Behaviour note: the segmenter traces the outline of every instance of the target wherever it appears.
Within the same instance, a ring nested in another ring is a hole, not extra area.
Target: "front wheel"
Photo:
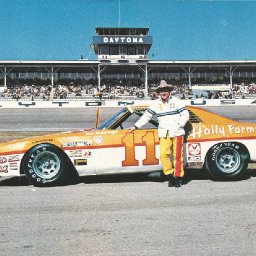
[[[220,180],[227,179],[231,180],[238,179],[242,178],[245,174],[247,170],[249,156],[248,152],[244,146],[240,144],[233,142],[227,142],[223,143],[220,143],[213,146],[209,151],[207,157],[207,168],[210,175],[213,179]]]
[[[65,175],[65,158],[64,154],[61,150],[54,146],[49,144],[39,144],[28,151],[24,157],[23,162],[23,169],[26,176],[31,183],[38,186],[56,184],[63,180]]]

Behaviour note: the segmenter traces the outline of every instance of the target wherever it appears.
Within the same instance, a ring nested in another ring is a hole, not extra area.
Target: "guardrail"
[[[55,100],[51,101],[0,101],[0,108],[75,108],[96,107],[100,106],[105,107],[119,107],[131,105],[145,105],[149,104],[152,100],[101,100],[103,101],[97,100],[83,100],[79,101],[65,100]],[[183,100],[185,105],[200,106],[226,106],[235,105],[237,106],[256,105],[256,99],[192,99],[190,100]]]

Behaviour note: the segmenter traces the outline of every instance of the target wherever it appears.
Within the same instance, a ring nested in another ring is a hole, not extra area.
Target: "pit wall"
[[[131,105],[148,105],[152,100],[101,100],[103,101],[97,100],[81,100],[77,101],[67,100],[54,100],[52,101],[0,101],[0,108],[78,108],[95,107],[99,106],[104,107],[121,107]],[[239,106],[239,105],[243,106],[256,105],[256,99],[197,99],[193,100],[182,100],[186,106],[192,105],[190,106],[227,106],[234,105]]]

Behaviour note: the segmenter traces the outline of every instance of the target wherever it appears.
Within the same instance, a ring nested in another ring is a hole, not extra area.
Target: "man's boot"
[[[174,187],[175,185],[175,179],[172,175],[168,175],[168,187]]]
[[[181,187],[181,186],[183,182],[181,177],[174,177],[174,186],[177,188]]]

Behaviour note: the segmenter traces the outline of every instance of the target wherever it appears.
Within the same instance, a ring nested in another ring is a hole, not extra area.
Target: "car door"
[[[159,165],[159,140],[157,134],[157,129],[143,129],[131,131],[126,129],[119,129],[121,130],[104,131],[104,134],[100,135],[96,138],[95,136],[94,140],[98,140],[98,143],[101,143],[94,152],[94,157],[99,161],[95,161],[96,169],[97,174],[110,173],[120,173],[143,172],[152,171],[162,169]]]

